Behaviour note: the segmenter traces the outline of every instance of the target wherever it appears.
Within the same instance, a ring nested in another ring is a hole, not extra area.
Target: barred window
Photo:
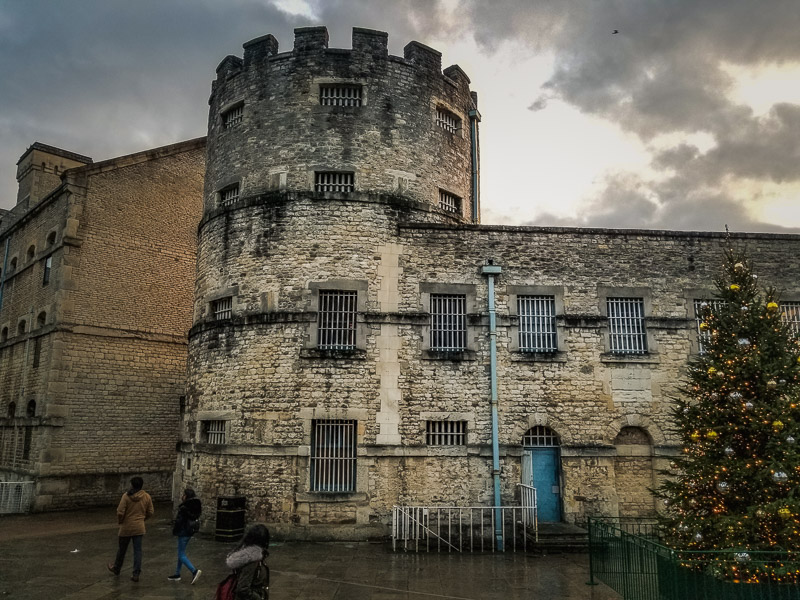
[[[348,193],[354,191],[354,173],[350,172],[315,172],[315,192],[343,192]]]
[[[698,350],[700,355],[706,353],[706,348],[710,341],[710,331],[700,328],[703,321],[703,305],[707,303],[712,311],[717,311],[724,307],[725,302],[721,300],[705,299],[694,299],[695,322],[698,335]]]
[[[466,445],[466,441],[467,421],[426,421],[426,444],[432,446]]]
[[[221,445],[226,443],[226,420],[208,420],[206,421],[202,421],[202,442],[210,444]]]
[[[239,199],[239,185],[238,183],[224,189],[220,191],[219,196],[219,200],[220,206],[228,206],[238,201]]]
[[[221,298],[212,302],[212,311],[215,320],[231,319],[232,315],[232,297]]]
[[[355,492],[356,476],[356,420],[351,420],[333,419],[335,420],[312,420],[312,430],[310,471],[311,490],[318,492]]]
[[[320,86],[320,104],[327,106],[345,106],[358,107],[362,105],[362,86],[355,84],[324,84]]]
[[[439,207],[443,210],[455,213],[461,213],[462,199],[458,196],[441,189],[439,191]]]
[[[519,320],[519,349],[524,352],[556,352],[557,346],[555,311],[555,296],[518,296],[517,300]]]
[[[466,294],[430,294],[431,334],[430,344],[431,350],[444,351],[460,351],[466,348]]]
[[[607,303],[609,327],[609,336],[610,352],[620,354],[643,354],[647,352],[647,345],[644,315],[644,302],[642,298],[608,298]]]
[[[449,111],[441,107],[437,107],[436,112],[436,122],[438,126],[453,134],[457,133],[461,126],[461,120],[455,115]]]
[[[539,425],[541,426],[535,426],[530,429],[523,435],[522,444],[525,447],[555,447],[559,446],[559,440],[557,435],[549,427]]]
[[[224,112],[222,115],[223,128],[226,129],[230,128],[242,122],[243,118],[243,103]]]
[[[329,290],[320,290],[319,295],[318,326],[318,348],[323,349],[355,349],[356,338],[357,291]]]
[[[794,301],[789,302],[781,302],[780,307],[783,321],[788,325],[792,333],[796,337],[800,337],[800,302]]]

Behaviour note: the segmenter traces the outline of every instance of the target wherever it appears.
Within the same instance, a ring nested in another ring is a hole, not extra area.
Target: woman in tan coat
[[[115,562],[107,565],[108,570],[114,574],[119,575],[129,543],[133,541],[134,557],[134,562],[131,580],[138,583],[142,561],[142,538],[146,531],[145,526],[145,521],[154,515],[154,508],[150,495],[142,489],[144,480],[138,476],[131,479],[131,488],[122,497],[117,509],[117,515],[119,526],[118,540],[119,544]]]

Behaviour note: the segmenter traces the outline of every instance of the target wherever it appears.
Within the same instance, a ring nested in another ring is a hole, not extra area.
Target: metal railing
[[[34,481],[20,481],[18,482],[0,482],[0,514],[12,514],[29,512],[32,504],[34,492]]]
[[[658,530],[654,523],[589,518],[590,560],[590,585],[597,578],[628,600],[759,600],[763,599],[800,600],[800,552],[751,551],[747,550],[694,551],[671,549],[658,541]]]
[[[393,506],[392,535],[392,550],[451,552],[468,552],[527,551],[532,544],[530,537],[538,541],[538,524],[535,489],[528,486],[521,486],[522,506]]]

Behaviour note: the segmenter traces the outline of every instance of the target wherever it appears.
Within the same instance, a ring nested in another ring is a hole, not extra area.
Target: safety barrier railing
[[[0,482],[0,514],[7,514],[24,513],[29,511],[33,500],[34,482],[30,481],[16,482]]]
[[[692,551],[669,548],[658,541],[657,528],[653,522],[640,523],[591,518],[589,522],[590,562],[590,583],[600,580],[628,600],[800,600],[800,552],[754,551],[743,549],[711,551]],[[628,532],[639,528],[639,533]]]

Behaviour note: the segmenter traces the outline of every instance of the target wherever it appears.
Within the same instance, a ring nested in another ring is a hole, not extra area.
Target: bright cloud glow
[[[732,99],[747,105],[752,108],[755,113],[761,115],[766,114],[774,104],[779,102],[800,103],[800,62],[790,64],[760,66],[756,68],[725,64],[721,65],[725,72],[733,78],[735,82],[732,91]]]

